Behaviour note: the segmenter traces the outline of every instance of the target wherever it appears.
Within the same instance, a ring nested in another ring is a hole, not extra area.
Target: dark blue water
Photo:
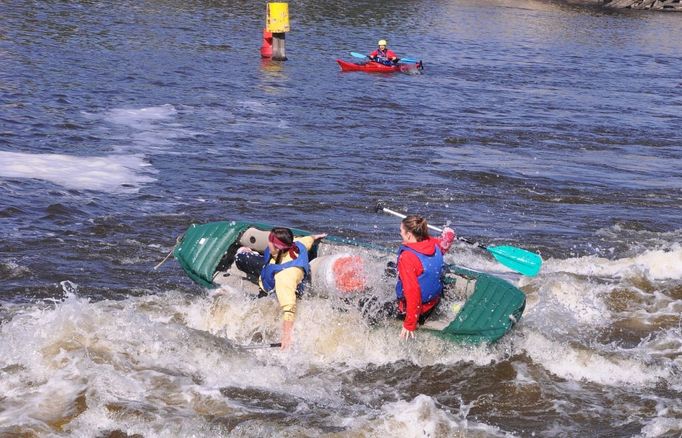
[[[351,346],[329,356],[319,355],[320,344],[301,343],[301,365],[316,382],[309,388],[275,387],[295,399],[280,403],[326,419],[323,426],[312,420],[296,430],[288,413],[268,420],[273,394],[255,390],[261,383],[246,384],[244,400],[264,398],[243,415],[265,423],[239,430],[245,435],[279,434],[316,435],[333,431],[416,436],[421,432],[398,425],[418,421],[409,414],[390,414],[386,431],[380,423],[384,411],[428,411],[428,426],[453,433],[550,436],[609,435],[673,436],[682,430],[679,375],[682,238],[682,78],[682,16],[673,13],[619,12],[541,1],[432,1],[376,2],[300,1],[290,3],[291,30],[286,39],[288,61],[279,64],[258,57],[266,3],[246,1],[176,2],[5,2],[0,5],[0,304],[1,336],[8,347],[0,368],[0,431],[89,434],[103,421],[109,429],[162,437],[201,429],[206,435],[230,431],[245,418],[203,401],[187,405],[193,413],[163,429],[165,404],[149,401],[131,424],[120,400],[91,382],[103,374],[114,380],[131,372],[88,368],[87,383],[66,384],[74,393],[70,403],[37,409],[41,424],[9,416],[42,399],[23,399],[13,393],[28,391],[20,381],[50,374],[31,362],[26,332],[46,332],[45,342],[60,345],[72,336],[64,321],[96,331],[83,317],[123,313],[100,325],[129,326],[126,340],[148,332],[152,338],[119,351],[108,345],[109,365],[157,340],[182,350],[187,339],[201,343],[193,329],[231,339],[237,336],[214,318],[200,323],[192,317],[215,307],[172,261],[153,271],[189,224],[228,219],[258,220],[395,246],[399,237],[395,218],[374,213],[378,201],[399,211],[423,213],[435,225],[451,224],[462,236],[488,244],[511,244],[542,253],[546,265],[537,279],[516,279],[530,297],[525,323],[510,343],[492,350],[450,352],[444,360],[429,345],[416,352],[391,344],[382,351]],[[423,75],[341,73],[336,58],[350,60],[349,51],[368,53],[381,37],[400,55],[424,59]],[[499,270],[483,253],[464,247],[454,257],[457,262],[482,269]],[[199,387],[225,388],[212,363],[201,363],[195,371]],[[377,399],[319,397],[318,390],[338,384],[337,391],[375,391]],[[506,385],[521,387],[520,407],[489,401]],[[441,388],[434,380],[469,381],[471,392]],[[180,319],[184,336],[151,323]],[[166,367],[173,370],[196,355],[185,350]],[[624,419],[614,398],[626,399],[635,416]],[[68,300],[41,316],[45,298]],[[402,384],[378,385],[383,374],[401,375]],[[250,365],[268,375],[267,358]],[[274,382],[301,377],[283,370]],[[39,345],[48,362],[58,361],[44,344]],[[242,358],[224,357],[220,361],[241,367]],[[145,398],[156,389],[142,378]],[[367,415],[365,423],[348,422],[360,412]],[[633,389],[620,394],[623,382],[631,382]],[[19,317],[23,311],[34,316],[30,323]],[[554,404],[567,396],[571,407]],[[355,336],[346,332],[334,345]],[[82,394],[92,404],[78,405]],[[584,414],[599,407],[605,414]]]

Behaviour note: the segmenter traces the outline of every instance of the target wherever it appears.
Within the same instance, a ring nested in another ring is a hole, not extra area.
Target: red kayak
[[[340,66],[342,71],[346,72],[349,71],[361,71],[371,73],[382,73],[403,72],[414,71],[423,69],[421,62],[417,63],[387,65],[377,62],[371,61],[364,63],[360,63],[358,64],[337,59],[337,62]]]

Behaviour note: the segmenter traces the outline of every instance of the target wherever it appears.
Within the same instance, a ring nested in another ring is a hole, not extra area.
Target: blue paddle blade
[[[400,58],[400,62],[409,63],[418,63],[419,61],[419,60],[412,58],[407,57],[403,58]]]
[[[357,52],[350,52],[350,55],[357,58],[366,59],[368,58],[367,55],[362,54]]]
[[[511,246],[489,246],[485,249],[492,254],[495,259],[505,266],[526,276],[534,276],[538,274],[542,264],[542,259],[539,255],[523,249]]]

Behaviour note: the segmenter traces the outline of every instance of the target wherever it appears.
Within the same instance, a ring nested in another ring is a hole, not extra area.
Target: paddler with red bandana
[[[413,337],[418,324],[422,324],[435,309],[441,299],[443,287],[442,277],[444,264],[443,255],[448,251],[456,236],[454,230],[448,227],[444,228],[441,238],[434,238],[429,236],[427,222],[423,217],[416,215],[411,215],[404,218],[401,223],[400,232],[403,242],[398,251],[397,267],[399,280],[396,286],[396,292],[398,303],[399,318],[403,318],[403,325],[400,335],[400,339],[408,339]]]
[[[327,236],[327,234],[319,234],[294,238],[292,230],[282,227],[274,227],[268,237],[268,245],[262,257],[257,253],[245,247],[237,253],[237,266],[246,272],[252,271],[254,266],[262,267],[258,281],[261,289],[267,293],[275,292],[282,312],[282,327],[281,348],[286,349],[291,346],[293,338],[293,328],[296,311],[296,293],[301,291],[303,281],[310,271],[308,252],[316,241]]]

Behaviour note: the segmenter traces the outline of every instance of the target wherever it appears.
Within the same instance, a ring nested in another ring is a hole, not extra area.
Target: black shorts
[[[258,284],[258,280],[261,272],[265,264],[264,257],[258,253],[252,252],[242,252],[235,255],[235,264],[238,269],[247,274],[247,278],[254,283]]]

